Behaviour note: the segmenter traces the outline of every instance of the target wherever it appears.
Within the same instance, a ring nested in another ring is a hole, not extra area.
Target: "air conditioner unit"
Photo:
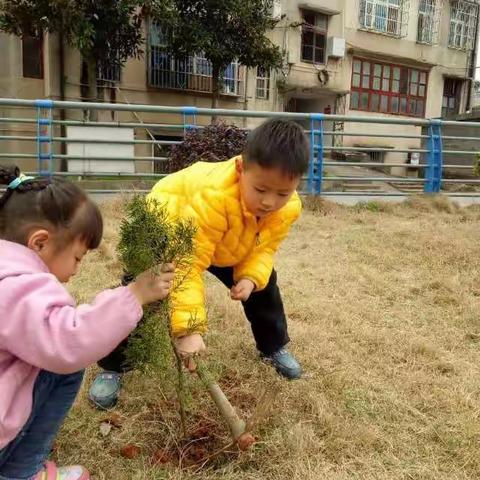
[[[286,51],[286,56],[285,60],[287,64],[291,65],[296,64],[300,62],[300,53],[299,48],[293,48],[291,49]]]
[[[346,43],[344,38],[338,37],[328,37],[327,42],[327,56],[331,58],[345,58]]]

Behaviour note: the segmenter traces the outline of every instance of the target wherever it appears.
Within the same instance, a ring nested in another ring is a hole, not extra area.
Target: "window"
[[[326,38],[327,34],[328,16],[309,11],[302,11],[303,23],[301,45],[301,57],[302,61],[312,63],[325,63]]]
[[[97,80],[110,83],[120,83],[121,79],[121,68],[119,65],[108,67],[104,67],[98,64],[97,73]]]
[[[406,36],[408,23],[408,5],[406,0],[360,0],[360,26],[365,29],[398,37],[402,36]]]
[[[270,80],[270,74],[268,70],[263,67],[257,67],[256,88],[256,98],[260,99],[269,100]]]
[[[470,2],[462,0],[452,2],[452,6],[450,23],[449,44],[450,47],[464,50],[470,50],[474,48],[474,43],[476,26],[478,10],[478,6]]]
[[[239,94],[238,93],[239,65],[238,62],[234,61],[227,67],[223,73],[223,87],[222,94],[233,95]]]
[[[430,44],[437,44],[440,19],[441,6],[440,4],[441,0],[420,0],[417,35],[417,40],[419,43]]]
[[[480,82],[476,81],[475,83],[474,81],[474,87],[473,102],[473,107],[480,106]]]
[[[34,37],[26,36],[22,38],[22,55],[23,77],[39,79],[43,79],[43,37]]]
[[[462,80],[451,78],[445,78],[444,82],[444,86],[442,102],[442,117],[450,117],[456,115],[460,113],[460,106],[462,90],[463,82]]]
[[[428,77],[427,72],[402,66],[387,64],[354,58],[353,64],[350,101],[350,109],[403,115],[419,117],[423,117],[425,113],[425,106],[427,91],[427,83]]]
[[[148,82],[151,87],[197,91],[209,93],[212,91],[212,64],[202,54],[198,54],[179,59],[174,57],[165,50],[167,30],[159,24],[151,23],[149,28],[148,45],[149,52],[148,57]],[[244,68],[236,61],[230,64],[222,74],[221,88],[224,95],[242,95]]]

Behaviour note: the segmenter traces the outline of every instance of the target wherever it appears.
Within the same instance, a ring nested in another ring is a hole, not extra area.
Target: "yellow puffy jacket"
[[[211,265],[222,267],[233,267],[235,281],[245,278],[251,279],[256,285],[258,290],[262,290],[267,284],[273,268],[273,257],[280,243],[286,236],[292,223],[299,217],[301,210],[301,202],[296,192],[283,208],[259,220],[245,209],[241,197],[235,165],[236,157],[227,161],[215,163],[200,162],[164,178],[154,186],[148,198],[166,205],[171,217],[193,218],[197,228],[194,262],[190,272],[179,290],[172,295],[173,308],[172,329],[174,335],[179,336],[195,332],[205,333],[207,321],[206,317],[203,272]]]

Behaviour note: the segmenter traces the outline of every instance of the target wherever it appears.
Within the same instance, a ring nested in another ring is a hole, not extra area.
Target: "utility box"
[[[346,43],[345,38],[337,37],[328,37],[327,42],[327,56],[330,58],[345,58]]]
[[[135,154],[133,144],[123,143],[118,143],[118,141],[134,140],[134,128],[118,127],[82,126],[67,126],[67,139],[77,140],[75,142],[67,143],[67,155],[80,158],[68,160],[68,171],[76,173],[135,173],[135,162],[133,158]],[[118,157],[118,160],[102,160],[102,157]],[[120,160],[128,156],[130,160]],[[95,143],[95,140],[101,140],[101,143]]]

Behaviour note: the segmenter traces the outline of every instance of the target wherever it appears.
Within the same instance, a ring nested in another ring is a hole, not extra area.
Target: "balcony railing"
[[[121,73],[122,69],[120,65],[120,58],[118,57],[117,59],[119,62],[117,65],[105,66],[99,63],[97,66],[97,81],[99,81],[111,84],[117,84],[121,82]]]
[[[212,65],[207,59],[196,55],[188,57],[184,59],[176,59],[172,55],[167,53],[160,47],[154,46],[150,46],[149,62],[148,69],[148,82],[151,87],[173,89],[208,93],[212,93]],[[225,70],[222,76],[220,88],[223,95],[228,95],[239,96],[243,95],[245,70],[244,67],[233,61]]]
[[[360,24],[360,29],[370,31],[400,38],[407,36],[410,0],[360,0],[360,14],[359,18]]]

